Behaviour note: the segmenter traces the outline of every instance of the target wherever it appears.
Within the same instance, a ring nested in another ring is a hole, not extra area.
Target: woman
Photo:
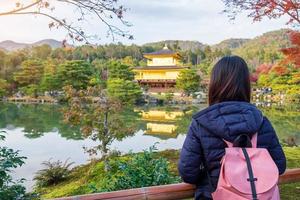
[[[223,140],[233,142],[240,134],[247,134],[250,138],[256,133],[258,133],[257,140],[257,147],[266,148],[277,166],[280,174],[284,173],[286,166],[286,161],[285,156],[276,134],[270,122],[254,105],[250,104],[251,93],[249,71],[246,62],[241,58],[237,56],[228,56],[221,59],[217,62],[212,71],[209,88],[209,107],[201,111],[194,115],[186,138],[182,148],[178,168],[183,181],[198,186],[195,195],[195,199],[211,199],[211,194],[216,188],[220,171],[220,162],[225,153],[226,144]]]

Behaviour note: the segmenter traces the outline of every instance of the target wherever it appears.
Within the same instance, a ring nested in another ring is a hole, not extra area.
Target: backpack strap
[[[233,143],[230,142],[224,139],[223,140],[226,144],[228,148],[232,148],[233,147]]]
[[[256,132],[252,137],[251,139],[252,147],[253,148],[257,148],[257,141],[258,133]]]
[[[257,182],[257,178],[255,178],[253,172],[251,162],[248,154],[246,148],[242,148],[242,149],[246,162],[249,176],[250,177],[246,180],[250,182],[251,189],[252,195],[252,199],[254,200],[258,200],[257,195],[255,183],[256,180]]]

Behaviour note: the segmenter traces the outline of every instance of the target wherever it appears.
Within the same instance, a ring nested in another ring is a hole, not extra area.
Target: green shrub
[[[169,170],[169,164],[166,158],[155,158],[155,152],[156,148],[153,146],[147,152],[146,149],[143,153],[135,154],[130,154],[128,159],[119,159],[110,161],[111,170],[107,173],[108,180],[102,189],[109,191],[119,190],[126,189],[143,187],[169,184],[179,182],[179,178],[171,173]]]
[[[38,95],[37,96],[38,90],[38,85],[32,84],[25,87],[22,87],[21,90],[24,94],[29,96],[32,97],[37,97]]]
[[[0,98],[6,95],[7,93],[7,91],[8,85],[6,80],[0,78]]]
[[[34,177],[35,182],[36,180],[35,186],[38,187],[43,187],[48,186],[55,185],[65,180],[69,177],[70,173],[70,169],[69,169],[72,164],[74,164],[73,162],[69,163],[67,159],[64,163],[61,161],[60,160],[52,162],[50,159],[49,161],[45,161],[41,164],[47,167],[43,169],[38,171]]]
[[[172,101],[174,97],[174,93],[172,92],[167,92],[165,95],[165,97],[168,102]]]
[[[19,156],[19,151],[15,151],[6,147],[1,147],[0,145],[0,199],[7,200],[29,199],[28,195],[26,195],[26,191],[24,186],[22,184],[24,180],[24,179],[19,180],[15,181],[12,178],[10,174],[11,173],[13,169],[17,168],[23,165],[26,158],[27,157],[23,157]],[[2,141],[6,138],[3,136],[3,132],[0,131],[0,141]]]

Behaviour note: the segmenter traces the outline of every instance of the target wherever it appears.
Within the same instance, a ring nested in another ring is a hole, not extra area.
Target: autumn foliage
[[[299,1],[291,0],[236,0],[222,0],[225,4],[226,8],[224,11],[231,19],[235,19],[235,16],[242,11],[247,11],[249,17],[253,18],[254,21],[260,21],[264,18],[274,19],[279,18],[283,16],[288,16],[287,24],[291,24],[299,26],[300,22],[299,13],[300,3]]]
[[[280,76],[288,74],[289,72],[288,68],[286,66],[278,65],[274,65],[271,70],[271,72],[272,72],[277,75]]]
[[[259,65],[256,69],[256,74],[268,74],[271,69],[272,69],[272,65],[270,64],[264,64],[266,63]]]
[[[284,55],[285,55],[285,59],[281,62],[282,65],[293,64],[296,68],[300,68],[300,32],[296,31],[291,31],[289,37],[290,35],[290,39],[292,46],[288,48],[285,48],[281,50]]]
[[[291,31],[289,34],[291,45],[290,47],[279,50],[282,52],[284,56],[282,60],[272,65],[270,64],[263,64],[257,67],[255,72],[252,76],[252,78],[259,86],[268,87],[272,87],[273,91],[278,91],[286,93],[290,96],[291,101],[300,101],[300,32],[295,31]]]
[[[263,74],[268,74],[272,68],[273,65],[272,64],[268,64],[264,63],[260,65],[256,67],[256,68],[255,72],[250,75],[250,81],[253,82],[257,82],[260,75]]]

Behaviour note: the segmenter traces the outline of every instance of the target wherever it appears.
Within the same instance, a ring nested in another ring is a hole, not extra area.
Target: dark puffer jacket
[[[195,199],[206,199],[211,197],[210,192],[216,189],[218,179],[220,171],[220,163],[221,159],[224,155],[227,146],[222,139],[233,142],[235,138],[241,134],[248,134],[250,137],[257,132],[258,133],[257,146],[261,148],[266,148],[277,165],[280,174],[284,173],[286,166],[286,159],[283,151],[276,134],[271,124],[267,118],[263,116],[261,112],[252,104],[245,102],[233,102],[228,101],[213,105],[201,111],[194,115],[187,135],[183,146],[181,152],[178,168],[183,181],[189,183],[197,185]],[[207,172],[203,169],[207,167],[212,186],[210,188],[207,176]]]

